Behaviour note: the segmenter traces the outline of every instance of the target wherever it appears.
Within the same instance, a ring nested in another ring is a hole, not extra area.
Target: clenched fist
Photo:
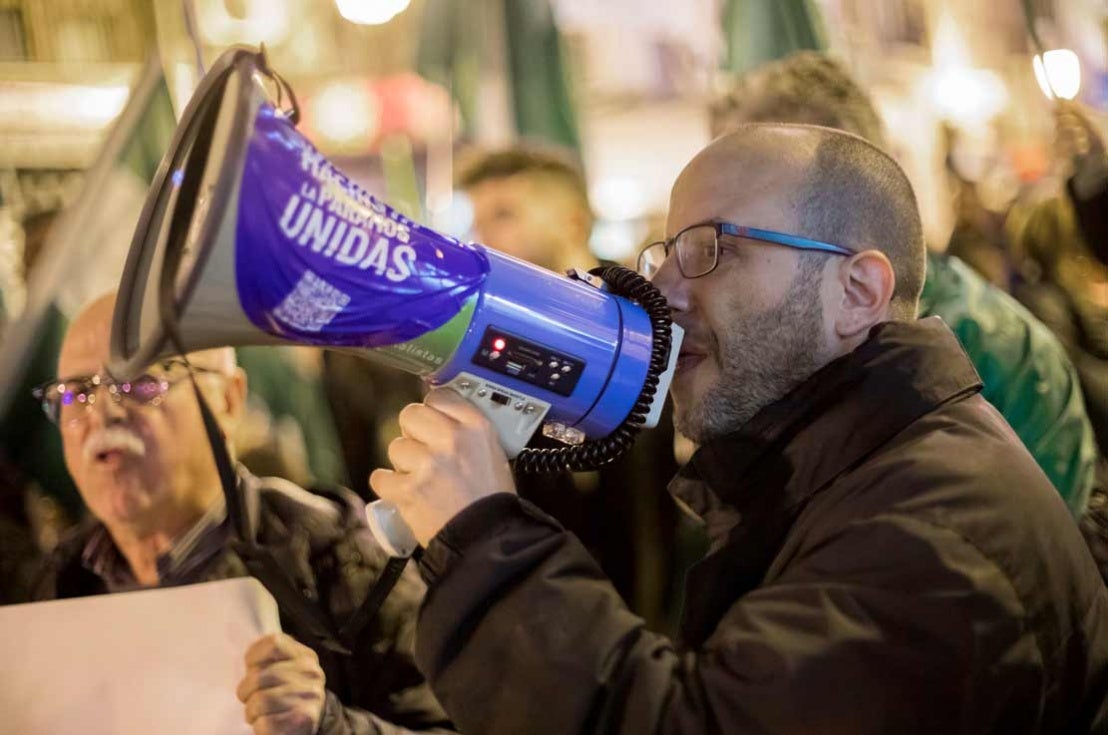
[[[325,699],[325,676],[315,651],[283,633],[266,635],[256,641],[245,654],[247,671],[237,690],[237,697],[245,704],[245,719],[253,728],[255,735],[315,735],[321,720]]]
[[[394,503],[420,543],[425,546],[447,522],[471,504],[489,495],[500,492],[516,492],[507,457],[490,422],[476,407],[449,388],[437,388],[428,393],[423,403],[409,405],[398,415],[402,436],[390,444],[387,455],[395,470],[375,469],[370,478],[370,484],[379,497]]]

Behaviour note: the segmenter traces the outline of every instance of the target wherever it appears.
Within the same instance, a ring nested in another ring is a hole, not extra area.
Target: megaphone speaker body
[[[653,340],[651,320],[637,304],[584,281],[557,275],[477,244],[464,243],[418,224],[374,198],[332,166],[270,101],[253,55],[241,54],[220,79],[197,91],[151,190],[126,265],[113,323],[113,372],[130,376],[165,354],[231,345],[299,344],[341,349],[417,374],[438,385],[452,385],[492,417],[511,456],[520,450],[542,422],[591,438],[606,436],[629,415],[646,378]]]

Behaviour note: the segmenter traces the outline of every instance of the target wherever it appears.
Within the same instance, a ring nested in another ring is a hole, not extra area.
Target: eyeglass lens
[[[679,233],[671,245],[667,242],[656,242],[644,249],[640,255],[638,266],[639,272],[649,280],[654,277],[668,258],[675,250],[680,272],[685,278],[695,278],[706,274],[715,267],[718,256],[718,247],[716,230],[713,225],[703,225],[689,228]]]
[[[54,420],[68,424],[82,419],[96,402],[99,388],[107,387],[110,396],[117,402],[125,398],[139,405],[145,405],[158,402],[170,385],[164,376],[144,374],[129,382],[117,383],[101,379],[97,376],[73,379],[55,384],[44,392],[42,399],[46,411]]]

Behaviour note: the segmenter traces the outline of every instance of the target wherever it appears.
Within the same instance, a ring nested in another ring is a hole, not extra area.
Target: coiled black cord
[[[527,474],[546,474],[564,471],[591,471],[611,462],[628,450],[647,419],[657,390],[660,377],[667,369],[672,341],[672,322],[667,301],[657,288],[633,270],[620,266],[605,266],[590,270],[591,274],[599,277],[608,285],[611,292],[637,303],[646,311],[652,325],[653,344],[644,385],[634,405],[625,420],[612,434],[601,439],[588,440],[579,445],[553,448],[526,448],[515,459],[515,470]]]

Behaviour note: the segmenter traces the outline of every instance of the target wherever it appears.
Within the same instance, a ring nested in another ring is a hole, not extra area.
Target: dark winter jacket
[[[240,469],[240,489],[259,544],[270,550],[299,591],[323,609],[337,630],[360,605],[388,558],[373,540],[364,523],[364,502],[341,487],[310,493],[286,481],[270,478],[260,480]],[[424,730],[446,724],[446,718],[414,664],[412,654],[416,610],[425,589],[411,567],[402,577],[352,658],[326,650],[282,615],[282,630],[315,649],[326,676],[328,694],[319,735],[392,735],[409,729]],[[89,569],[83,558],[89,539],[103,527],[90,522],[61,543],[38,587],[37,599],[71,598],[108,592],[106,582]],[[249,575],[241,559],[227,546],[177,582],[203,582]]]
[[[578,543],[549,517],[509,493],[490,496],[462,512],[432,541],[420,564],[429,586],[418,624],[416,660],[461,731],[485,735],[603,733],[634,735],[690,733],[966,733],[1077,733],[1108,732],[1108,595],[1066,505],[1008,425],[978,393],[981,383],[951,332],[937,319],[880,325],[862,347],[828,365],[784,399],[766,408],[740,431],[702,446],[670,486],[672,492],[705,520],[713,550],[688,576],[681,639],[676,643],[648,631],[625,607]]]

